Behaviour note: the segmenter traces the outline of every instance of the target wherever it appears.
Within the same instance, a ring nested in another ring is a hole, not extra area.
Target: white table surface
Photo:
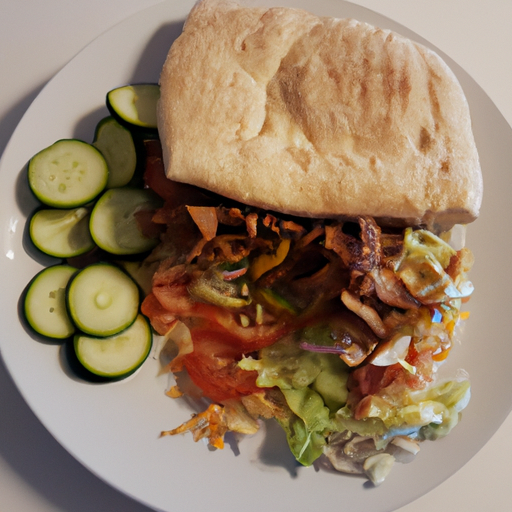
[[[0,0],[0,154],[4,149],[11,134],[27,108],[47,81],[81,49],[94,38],[131,14],[155,4],[161,0]],[[32,413],[13,384],[0,358],[0,512],[85,512],[96,511],[149,512],[148,508],[124,496],[91,474],[69,455],[51,436]],[[512,31],[510,25],[512,18],[512,0],[352,0],[357,4],[370,8],[406,26],[428,40],[452,58],[474,78],[491,98],[508,121],[512,125]],[[498,512],[512,510],[512,488],[509,477],[512,458],[512,416],[509,417],[490,442],[461,470],[433,491],[401,509],[400,512],[423,512],[436,509],[472,512]]]

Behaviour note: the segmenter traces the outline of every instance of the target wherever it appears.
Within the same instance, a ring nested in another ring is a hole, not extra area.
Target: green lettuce
[[[300,389],[287,389],[283,391],[287,403],[293,413],[285,419],[279,421],[287,436],[288,443],[293,454],[300,463],[307,466],[312,464],[323,452],[326,441],[326,434],[332,430],[332,424],[329,410],[324,404],[322,397],[316,392],[308,388]]]
[[[303,350],[295,340],[288,338],[261,350],[260,359],[244,358],[238,365],[245,370],[254,370],[258,372],[256,383],[259,387],[279,387],[282,391],[291,412],[286,418],[278,420],[286,434],[291,451],[301,464],[310,465],[321,455],[326,441],[326,436],[333,430],[334,424],[332,420],[335,411],[345,404],[348,392],[346,386],[348,371],[344,362],[335,354],[318,353]]]
[[[238,365],[245,370],[258,372],[256,385],[263,388],[278,387],[282,392],[289,409],[278,421],[285,432],[291,451],[302,465],[310,465],[322,454],[329,434],[347,431],[374,439],[377,449],[384,448],[391,438],[398,435],[406,435],[419,440],[434,439],[447,435],[458,422],[461,410],[467,405],[470,394],[470,385],[467,377],[447,381],[420,391],[405,390],[400,405],[376,394],[371,397],[367,418],[355,419],[346,402],[348,393],[347,389],[348,367],[336,354],[312,352],[302,349],[298,341],[290,337],[261,350],[258,359],[249,357],[241,360]]]
[[[238,363],[243,370],[254,370],[258,372],[256,383],[258,387],[278,387],[282,390],[298,390],[310,387],[318,393],[330,410],[334,412],[346,403],[348,393],[346,385],[348,377],[348,366],[335,354],[311,352],[301,348],[298,342],[291,338],[285,338],[272,345],[261,350],[259,359],[245,358]]]
[[[372,396],[367,418],[357,420],[353,418],[352,412],[346,406],[338,410],[335,421],[336,425],[335,429],[341,431],[346,429],[363,436],[370,436],[383,439],[388,439],[396,435],[407,435],[422,440],[434,440],[447,435],[457,424],[460,418],[460,413],[466,406],[470,397],[470,381],[464,378],[457,380],[450,380],[428,388],[426,390],[406,393],[403,405],[397,406],[378,396]]]

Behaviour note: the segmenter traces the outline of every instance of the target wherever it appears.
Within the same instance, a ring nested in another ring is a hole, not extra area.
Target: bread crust
[[[180,36],[172,45],[160,76],[161,96],[158,110],[159,128],[168,178],[196,185],[249,205],[305,217],[342,218],[370,215],[387,225],[424,225],[436,230],[449,229],[454,223],[469,223],[479,215],[483,189],[480,163],[472,131],[468,104],[458,80],[442,59],[433,51],[395,33],[354,20],[317,17],[299,9],[244,7],[228,0],[202,0],[192,10]]]

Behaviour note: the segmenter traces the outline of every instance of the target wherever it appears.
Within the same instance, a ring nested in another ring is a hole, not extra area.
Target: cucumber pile
[[[34,155],[28,165],[28,184],[40,205],[28,220],[28,234],[35,247],[43,253],[63,260],[40,271],[27,286],[23,302],[24,315],[30,327],[44,337],[56,340],[72,340],[75,354],[84,368],[97,376],[120,379],[132,374],[147,358],[152,345],[152,332],[148,320],[139,312],[144,290],[137,274],[129,275],[130,268],[138,268],[145,257],[160,241],[154,230],[146,230],[139,219],[147,219],[164,204],[162,199],[149,189],[143,187],[142,171],[145,163],[144,140],[156,138],[156,102],[159,96],[159,87],[155,83],[120,87],[109,92],[106,101],[110,115],[98,122],[92,143],[74,139],[61,139]]]

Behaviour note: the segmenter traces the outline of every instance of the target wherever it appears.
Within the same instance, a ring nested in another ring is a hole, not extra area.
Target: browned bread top
[[[306,217],[339,218],[370,215],[384,223],[399,225],[422,225],[445,230],[455,223],[469,223],[478,216],[483,190],[479,159],[472,132],[468,104],[459,82],[443,60],[433,51],[395,33],[353,20],[317,17],[302,10],[286,8],[248,8],[227,0],[203,0],[192,9],[181,36],[173,44],[162,71],[159,128],[168,178],[193,184],[250,205]]]

